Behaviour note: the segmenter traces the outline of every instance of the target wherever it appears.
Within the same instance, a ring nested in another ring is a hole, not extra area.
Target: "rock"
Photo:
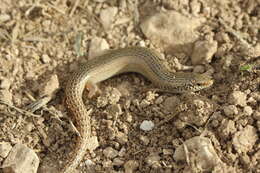
[[[124,144],[128,142],[128,137],[125,133],[121,132],[118,132],[116,136],[117,141],[121,144],[123,145]]]
[[[172,112],[176,110],[176,108],[180,103],[180,99],[176,96],[173,96],[166,98],[163,104],[164,105],[164,109],[169,112]]]
[[[11,18],[11,16],[7,14],[0,14],[0,23],[2,23],[10,20]]]
[[[223,110],[224,110],[225,115],[231,118],[235,118],[233,117],[238,114],[238,110],[236,106],[234,105],[230,105],[228,106],[224,106]]]
[[[122,115],[123,112],[122,111],[120,104],[113,104],[108,107],[108,112],[111,116],[115,117],[119,115]]]
[[[107,147],[107,148],[103,150],[103,155],[104,153],[105,157],[110,158],[114,158],[118,155],[118,151],[114,149],[111,147]]]
[[[194,45],[193,51],[191,56],[191,60],[193,65],[202,64],[210,63],[214,54],[217,52],[217,42],[212,40],[210,41],[197,41]]]
[[[50,57],[46,54],[43,54],[41,58],[42,62],[45,64],[49,63],[51,61]]]
[[[142,136],[139,136],[140,141],[145,145],[148,145],[150,141],[148,137],[146,136],[140,135]]]
[[[1,100],[11,105],[13,105],[12,98],[12,93],[8,90],[0,90],[0,100]]]
[[[234,91],[230,94],[229,99],[229,103],[236,105],[242,106],[243,107],[247,105],[247,104],[246,100],[247,96],[246,94],[240,91]]]
[[[207,171],[211,171],[218,165],[222,163],[215,151],[213,145],[212,147],[211,141],[207,138],[199,136],[197,136],[187,140],[180,146],[175,150],[174,156],[173,156],[176,161],[186,161],[187,156],[193,162],[189,164],[196,167],[196,168],[200,168],[201,172]],[[184,147],[187,147],[187,153],[184,149]]]
[[[192,44],[198,38],[198,34],[196,33],[195,29],[202,24],[206,20],[203,18],[189,18],[177,12],[173,11],[168,11],[164,12],[157,13],[147,19],[141,23],[141,28],[145,36],[158,46],[163,48],[169,53],[183,52],[184,51],[190,55],[192,48]]]
[[[112,104],[111,105],[115,104],[120,100],[121,96],[121,95],[120,91],[115,88],[110,87],[106,87],[104,93],[103,91],[99,97],[98,96],[97,102],[97,106],[100,107],[104,107],[108,104]]]
[[[59,84],[58,77],[55,73],[54,75],[52,75],[48,81],[47,80],[45,84],[44,84],[43,88],[39,88],[40,94],[40,96],[47,96],[45,95],[49,96],[53,95],[54,92],[59,89]]]
[[[131,160],[127,161],[124,165],[125,173],[132,173],[137,169],[139,165],[137,161],[133,160]]]
[[[92,152],[93,151],[98,147],[99,147],[99,144],[97,136],[93,136],[88,140],[90,141],[86,144],[88,145],[87,148],[88,150]]]
[[[115,158],[113,161],[113,165],[117,166],[121,166],[125,163],[124,162],[123,160],[119,158]]]
[[[109,49],[109,46],[106,40],[102,38],[98,37],[94,37],[93,39],[92,37],[91,43],[89,49],[88,56],[89,54],[89,59],[93,59],[95,57],[102,55],[102,54],[106,52],[104,51]]]
[[[12,148],[11,144],[7,142],[0,142],[0,157],[4,158],[7,157],[7,156]]]
[[[144,131],[149,131],[153,129],[155,125],[154,124],[152,121],[148,121],[146,120],[142,122],[140,126],[140,129]]]
[[[251,116],[253,112],[253,109],[249,106],[245,106],[243,111],[244,115]]]
[[[253,147],[258,138],[257,132],[255,128],[252,126],[248,125],[243,129],[234,134],[234,136],[232,140],[233,144],[233,145],[235,149],[238,153],[245,153],[251,150]]]
[[[235,133],[236,132],[235,123],[235,122],[231,120],[223,119],[219,128],[218,129],[220,135],[225,138],[229,138],[230,136],[231,135]]]
[[[173,150],[171,149],[163,149],[163,154],[166,155],[172,155],[173,154]]]
[[[101,10],[100,15],[100,19],[103,26],[105,30],[107,30],[111,29],[114,19],[114,18],[116,15],[118,11],[118,8],[114,7],[109,7],[105,9],[103,9]]]
[[[0,81],[0,89],[3,89],[8,90],[9,89],[11,85],[11,81],[7,78],[2,78]]]
[[[148,165],[149,166],[153,166],[151,167],[156,168],[160,167],[160,163],[159,162],[161,158],[157,153],[151,153],[145,160],[145,161]]]
[[[16,173],[36,173],[39,165],[39,159],[36,153],[31,149],[22,144],[16,144],[12,149],[9,154],[7,158],[5,160],[2,166],[3,170],[4,173],[11,173],[9,172]]]

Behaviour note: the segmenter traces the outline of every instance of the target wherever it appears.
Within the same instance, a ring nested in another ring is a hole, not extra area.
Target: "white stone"
[[[144,131],[149,131],[153,129],[155,125],[153,125],[155,124],[151,121],[146,120],[142,122],[140,126],[140,129]]]

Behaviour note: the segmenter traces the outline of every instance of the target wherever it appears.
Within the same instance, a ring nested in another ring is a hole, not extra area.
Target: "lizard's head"
[[[175,76],[171,79],[168,80],[172,81],[167,84],[164,89],[170,92],[176,93],[191,92],[189,91],[193,92],[206,88],[210,87],[213,83],[213,79],[211,79],[211,77],[205,74],[186,73],[179,72],[181,73],[179,73],[171,76]]]

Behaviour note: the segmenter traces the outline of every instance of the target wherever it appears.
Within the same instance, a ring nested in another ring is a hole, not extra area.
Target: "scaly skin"
[[[76,168],[86,152],[88,139],[90,138],[90,118],[84,105],[82,98],[83,91],[86,85],[91,86],[90,89],[97,83],[107,79],[118,74],[128,72],[136,72],[142,74],[161,90],[174,93],[181,93],[189,91],[197,91],[211,86],[213,83],[209,76],[203,74],[185,73],[173,73],[166,69],[159,60],[159,54],[155,51],[147,48],[137,47],[131,47],[129,48],[125,48],[109,51],[105,54],[89,61],[72,74],[71,78],[69,79],[65,90],[66,97],[65,99],[67,107],[74,117],[76,122],[77,129],[80,135],[77,140],[77,145],[71,157],[62,172],[69,173]],[[90,90],[90,94],[95,92]]]

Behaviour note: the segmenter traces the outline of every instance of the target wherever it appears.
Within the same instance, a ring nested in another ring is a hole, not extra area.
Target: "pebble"
[[[217,51],[217,42],[212,40],[210,41],[197,41],[194,45],[193,51],[191,56],[191,60],[193,65],[202,64],[206,64],[211,62],[213,56]]]
[[[10,20],[11,18],[11,16],[7,14],[0,14],[0,23],[2,23]]]
[[[89,142],[87,144],[87,149],[92,152],[93,151],[100,146],[98,140],[97,136],[91,136],[93,137],[89,138]]]
[[[99,37],[96,37],[92,38],[89,49],[88,53],[89,59],[92,59],[103,54],[105,51],[109,49],[109,45],[105,39]]]
[[[46,54],[43,54],[41,58],[42,62],[45,64],[49,63],[51,61],[50,57]]]
[[[127,161],[124,165],[125,173],[134,173],[134,172],[138,167],[139,165],[137,161],[135,160],[131,160]]]
[[[166,98],[164,102],[163,101],[164,109],[170,112],[175,110],[176,108],[180,103],[180,99],[176,96],[174,96]]]
[[[47,96],[45,95],[49,96],[53,95],[54,92],[58,90],[60,86],[59,87],[59,83],[58,76],[55,74],[51,76],[50,79],[48,79],[45,83],[42,88],[39,88],[40,97],[41,96]]]
[[[7,78],[2,78],[0,81],[0,89],[4,89],[8,90],[9,89],[11,85],[11,81]]]
[[[187,155],[187,153],[190,159],[194,163],[190,163],[190,164],[202,169],[201,172],[208,171],[212,171],[221,161],[216,152],[211,142],[208,138],[199,136],[194,137],[187,140],[181,145],[176,149],[173,158],[177,161],[186,161]],[[186,148],[188,152],[185,152],[184,148],[184,143]]]
[[[188,52],[188,54],[191,54],[192,46],[188,44],[195,42],[199,35],[196,33],[195,29],[201,25],[205,19],[203,18],[189,18],[177,12],[173,11],[162,12],[156,13],[145,20],[141,22],[141,28],[145,36],[151,40],[154,43],[163,48],[169,53],[176,53],[176,51],[181,52]]]
[[[12,96],[13,96],[11,92],[8,90],[0,90],[0,99],[7,103],[11,105],[13,104],[12,100]]]
[[[122,114],[123,113],[121,108],[120,104],[113,104],[108,107],[108,112],[111,116],[115,117]]]
[[[145,161],[148,165],[149,166],[153,166],[151,167],[156,168],[157,166],[157,169],[160,165],[160,162],[159,162],[161,158],[157,153],[152,153],[147,157],[146,156]]]
[[[236,106],[234,105],[227,105],[229,106],[224,106],[223,110],[224,110],[225,115],[231,118],[235,118],[233,117],[238,114],[238,110]]]
[[[100,15],[100,20],[105,30],[107,30],[111,29],[114,19],[118,11],[118,8],[114,7],[109,7],[105,9],[103,9],[101,10]]]
[[[253,126],[249,125],[246,126],[246,127],[239,131],[234,134],[232,141],[233,145],[235,149],[238,153],[246,153],[252,149],[255,143],[258,139],[257,131],[256,130]]]
[[[103,155],[104,153],[105,157],[110,158],[116,158],[114,157],[118,156],[118,151],[114,149],[111,147],[107,147],[107,148],[103,150]]]
[[[115,158],[113,161],[113,165],[118,166],[120,166],[124,164],[124,161],[120,158]]]
[[[7,142],[0,142],[0,157],[4,158],[7,157],[7,156],[12,148],[11,144]]]
[[[223,119],[221,122],[221,124],[219,128],[218,129],[220,135],[225,138],[229,138],[232,133],[233,135],[236,131],[235,122],[233,120]]]
[[[12,149],[9,154],[8,156],[5,160],[2,166],[4,172],[23,173],[36,173],[39,165],[39,159],[37,155],[33,150],[22,144],[16,144]]]
[[[244,107],[248,104],[247,103],[246,100],[247,96],[246,94],[240,91],[234,91],[229,95],[229,99],[228,100],[230,104],[238,105]]]
[[[141,142],[145,145],[148,145],[150,142],[149,138],[147,136],[141,135],[140,134],[139,138]]]
[[[249,106],[245,106],[243,111],[244,115],[251,116],[253,112],[253,109]]]
[[[124,133],[122,132],[118,132],[116,136],[117,141],[121,144],[122,144],[122,145],[127,143],[128,141],[128,136]]]
[[[154,124],[152,121],[145,120],[141,123],[140,128],[141,130],[145,131],[149,131],[153,129],[155,125]]]

